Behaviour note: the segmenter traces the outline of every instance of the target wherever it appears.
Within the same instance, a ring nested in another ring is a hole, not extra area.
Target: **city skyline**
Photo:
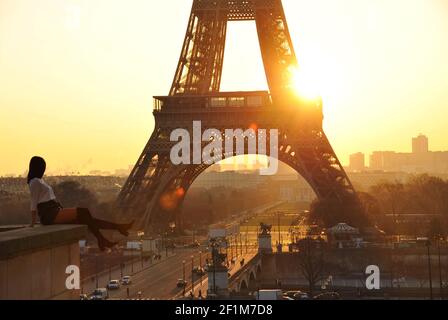
[[[411,152],[399,152],[391,150],[380,151],[378,150],[372,152],[368,157],[369,161],[367,166],[366,154],[359,152],[350,155],[350,164],[347,166],[350,171],[360,172],[365,170],[392,171],[403,171],[415,173],[448,173],[448,151],[438,150],[431,150],[428,137],[422,133],[417,136],[412,138],[411,148]]]

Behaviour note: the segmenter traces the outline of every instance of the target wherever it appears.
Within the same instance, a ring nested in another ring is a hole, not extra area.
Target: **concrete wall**
[[[52,226],[46,227],[25,228],[0,233],[0,300],[33,300],[56,299],[79,299],[79,290],[66,291],[65,283],[68,276],[65,272],[68,265],[80,266],[80,251],[78,241],[85,237],[87,231],[85,227],[77,226]]]

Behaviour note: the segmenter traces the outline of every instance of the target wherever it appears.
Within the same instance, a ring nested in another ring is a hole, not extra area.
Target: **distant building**
[[[295,180],[273,180],[271,186],[279,190],[279,194],[280,200],[292,203],[301,202],[310,203],[316,199],[316,195],[312,189],[307,183],[304,179],[297,179],[297,176]]]
[[[359,172],[364,171],[366,167],[365,164],[365,156],[364,154],[359,152],[360,153],[357,153],[350,155],[350,160],[349,169],[350,171]]]
[[[428,173],[435,174],[448,173],[448,151],[442,152],[435,152],[429,151],[429,141],[427,137],[423,135],[420,135],[412,139],[412,153],[400,153],[392,151],[376,151],[371,154],[370,159],[370,170],[394,172],[392,171],[399,171],[411,173]]]
[[[428,137],[421,134],[417,137],[413,138],[412,143],[412,153],[414,154],[418,154],[425,153],[429,152],[429,141]]]
[[[252,188],[256,187],[266,180],[264,177],[259,175],[258,172],[238,172],[234,171],[216,172],[206,172],[202,174],[197,178],[191,188],[201,188],[210,189],[218,187],[226,187],[239,189],[246,188]]]
[[[408,173],[402,172],[378,171],[368,170],[370,171],[356,172],[349,172],[348,175],[351,181],[355,187],[358,191],[363,191],[368,192],[370,188],[380,183],[384,182],[388,182],[392,183],[397,182],[404,183],[414,175]]]

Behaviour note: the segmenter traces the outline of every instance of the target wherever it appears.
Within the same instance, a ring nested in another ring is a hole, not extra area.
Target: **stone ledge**
[[[87,227],[79,225],[54,225],[52,226],[37,226],[33,228],[28,227],[0,233],[0,260],[2,260],[43,249],[76,242],[85,238],[87,234]]]

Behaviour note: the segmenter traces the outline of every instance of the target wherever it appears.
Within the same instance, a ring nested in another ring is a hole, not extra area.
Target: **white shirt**
[[[31,195],[31,210],[33,211],[37,210],[37,208],[38,204],[50,201],[51,200],[55,200],[56,198],[53,189],[49,185],[45,183],[43,179],[35,178],[30,181],[29,186],[30,191]]]

